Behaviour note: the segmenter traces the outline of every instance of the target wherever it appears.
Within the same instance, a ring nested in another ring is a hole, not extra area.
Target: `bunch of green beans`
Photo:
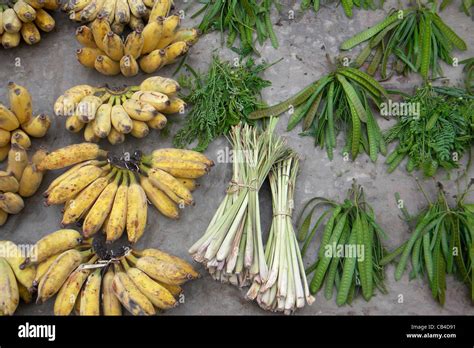
[[[327,300],[331,299],[335,288],[337,289],[336,305],[350,304],[360,289],[364,298],[368,302],[374,294],[376,288],[383,293],[387,292],[384,283],[384,269],[380,262],[384,255],[381,239],[386,237],[385,233],[377,223],[373,209],[367,201],[362,187],[354,182],[346,200],[342,204],[320,197],[314,198],[307,203],[300,217],[301,223],[298,236],[299,241],[304,241],[301,254],[304,256],[322,221],[327,217],[316,260],[306,271],[307,275],[314,274],[310,283],[310,291],[313,295],[318,292],[325,282],[324,294]],[[329,207],[320,216],[315,224],[311,229],[311,221],[316,209],[321,206]]]
[[[347,17],[352,18],[353,14],[353,10],[355,7],[359,9],[370,10],[375,10],[377,7],[373,0],[341,0],[340,2],[343,9]],[[311,8],[316,12],[318,12],[320,8],[321,4],[328,2],[335,2],[331,1],[311,0],[301,0],[301,9],[304,11]]]
[[[381,264],[385,265],[400,256],[395,272],[395,279],[400,280],[404,273],[410,259],[412,267],[410,274],[410,279],[427,277],[433,298],[443,306],[445,302],[446,280],[446,274],[456,274],[459,280],[469,288],[471,299],[474,304],[474,274],[473,270],[474,260],[474,204],[465,202],[470,187],[474,181],[472,181],[464,193],[460,195],[455,206],[451,207],[441,184],[438,182],[438,197],[434,203],[428,201],[429,206],[414,218],[414,229],[410,238],[392,252],[388,254],[381,260]],[[400,207],[400,202],[398,198],[397,203]]]

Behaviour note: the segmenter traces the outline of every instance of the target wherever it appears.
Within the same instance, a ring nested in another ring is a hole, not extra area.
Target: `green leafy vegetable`
[[[383,6],[384,0],[382,0],[380,4],[376,5],[373,0],[342,0],[341,4],[345,13],[347,17],[351,18],[353,15],[353,9],[355,8],[367,10],[374,10],[378,8]],[[316,12],[318,12],[320,8],[321,3],[336,2],[332,0],[320,1],[322,0],[302,0],[300,6],[303,11],[307,10],[311,8]]]

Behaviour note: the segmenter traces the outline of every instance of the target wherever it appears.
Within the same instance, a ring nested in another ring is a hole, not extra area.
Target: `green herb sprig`
[[[340,2],[347,17],[352,18],[353,16],[353,12],[354,8],[362,9],[367,10],[375,10],[377,7],[373,0],[342,0]],[[320,5],[325,3],[332,2],[336,2],[329,0],[324,1],[318,0],[301,0],[301,4],[300,6],[303,11],[307,10],[311,7],[316,13],[320,10]],[[380,1],[383,3],[379,6],[383,5],[384,1]]]

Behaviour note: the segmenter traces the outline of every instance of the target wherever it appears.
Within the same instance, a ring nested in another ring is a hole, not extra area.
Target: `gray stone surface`
[[[334,5],[323,5],[317,16],[311,11],[301,15],[294,1],[283,0],[284,8],[280,16],[274,12],[275,30],[280,42],[280,48],[276,51],[267,43],[261,50],[262,57],[271,61],[282,58],[281,62],[265,72],[265,77],[273,82],[273,86],[264,92],[264,98],[270,104],[283,100],[328,71],[325,54],[339,55],[338,46],[345,39],[380,20],[396,2],[391,0],[385,4],[385,9],[372,12],[356,11],[352,20],[346,18],[341,8]],[[391,249],[409,236],[409,228],[399,217],[393,196],[396,191],[400,192],[411,212],[424,207],[425,202],[414,181],[402,168],[389,175],[381,157],[375,165],[363,154],[354,162],[345,162],[338,153],[330,163],[325,151],[314,147],[312,139],[299,137],[297,129],[290,133],[285,132],[288,115],[284,115],[277,129],[304,158],[297,186],[296,201],[296,213],[305,201],[316,195],[342,200],[354,177],[365,187],[368,198],[373,204],[380,223],[390,236],[384,243]],[[73,36],[76,25],[66,19],[65,14],[57,13],[57,30],[45,36],[40,44],[32,47],[23,46],[11,51],[0,50],[0,100],[6,102],[6,82],[12,80],[29,88],[34,98],[34,111],[51,113],[54,101],[67,88],[84,83],[94,85],[108,83],[112,85],[137,84],[147,76],[141,75],[131,79],[120,77],[106,77],[81,66],[76,60],[74,50],[79,47]],[[335,300],[327,301],[319,293],[314,304],[297,312],[303,315],[445,314],[473,314],[466,287],[449,276],[447,283],[447,300],[444,309],[432,300],[427,283],[421,280],[409,281],[407,276],[397,283],[393,278],[393,265],[387,269],[387,287],[390,292],[386,295],[379,294],[368,303],[358,297],[351,306],[337,307]],[[202,234],[224,194],[225,187],[231,176],[231,165],[219,163],[207,177],[200,179],[201,186],[195,193],[196,205],[183,211],[181,219],[175,222],[166,219],[150,206],[148,229],[138,246],[157,247],[190,260],[186,249]],[[266,313],[256,305],[244,299],[245,291],[232,286],[215,282],[197,265],[203,274],[203,278],[185,285],[185,304],[165,314],[221,314],[225,315],[246,314],[258,315]],[[60,206],[43,207],[41,193],[26,201],[26,207],[20,215],[10,217],[7,224],[0,231],[2,239],[9,239],[19,243],[31,243],[59,228],[61,210]],[[225,57],[233,57],[233,53],[219,47],[220,37],[216,32],[203,37],[191,50],[188,63],[197,69],[206,70],[214,49]],[[442,18],[465,39],[470,49],[466,52],[455,52],[455,56],[461,58],[473,56],[474,40],[472,19],[459,12],[457,6],[453,5],[443,12]],[[53,117],[52,128],[44,139],[35,140],[33,147],[45,146],[51,149],[82,141],[82,136],[68,133],[64,128],[64,120]],[[150,150],[170,145],[172,138],[153,133],[143,140],[128,139],[125,144],[115,147],[114,151]],[[395,77],[385,83],[386,87],[410,90],[420,81],[415,75],[409,78]],[[21,305],[17,314],[52,314],[52,300],[43,305]],[[267,228],[271,212],[268,187],[262,197],[264,224]],[[221,137],[208,148],[207,155],[216,160],[218,151],[227,146],[226,140]],[[445,67],[445,73],[452,83],[461,83],[461,68]],[[454,185],[444,173],[439,173],[438,178],[454,193]],[[42,192],[59,173],[53,172],[47,174],[41,188]],[[436,192],[434,182],[429,180],[423,184],[433,198]],[[169,129],[173,135],[179,128],[179,115]],[[293,7],[296,11],[296,18],[289,21],[287,12]],[[158,73],[169,77],[175,67],[169,67]],[[400,293],[405,297],[402,305],[397,302]],[[386,128],[390,122],[380,119],[381,126]],[[186,18],[183,26],[190,26],[193,21]],[[340,135],[338,142],[340,150],[344,140]],[[111,150],[110,145],[104,141],[103,146]],[[305,261],[308,265],[313,258],[307,257]]]

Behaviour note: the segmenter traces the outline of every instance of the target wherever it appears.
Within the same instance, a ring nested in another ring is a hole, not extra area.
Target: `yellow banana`
[[[6,260],[0,257],[0,315],[13,315],[19,303],[19,292],[17,282],[14,274]]]
[[[19,188],[19,183],[18,181],[13,174],[13,173],[6,171],[0,171],[0,191],[5,192],[17,192]]]
[[[42,303],[56,294],[60,289],[69,276],[81,263],[83,259],[83,255],[78,251],[73,249],[64,252],[54,261],[41,279],[38,288],[38,292],[37,303]]]
[[[88,22],[93,21],[96,19],[102,18],[97,15],[102,7],[105,0],[92,0],[85,8],[78,13],[81,22]]]
[[[14,113],[20,124],[27,122],[32,118],[32,99],[30,94],[27,89],[14,83],[15,82],[8,82],[8,92],[10,104],[10,110]]]
[[[213,166],[214,162],[201,153],[195,151],[182,149],[168,148],[161,148],[152,152],[152,157],[155,158],[174,160],[192,161],[204,163],[208,166]]]
[[[120,63],[120,69],[122,74],[126,77],[130,77],[135,76],[137,75],[139,71],[139,67],[137,62],[134,57],[130,55],[126,55],[121,58]]]
[[[21,36],[19,32],[11,33],[5,32],[1,37],[1,41],[2,45],[5,49],[14,48],[18,46],[19,46],[20,42]]]
[[[152,119],[156,116],[158,112],[153,106],[142,101],[131,99],[127,99],[122,105],[125,110],[130,117],[135,120],[144,122],[148,121]]]
[[[0,193],[0,209],[4,211],[9,214],[18,214],[24,207],[24,203],[22,198],[18,194],[11,192],[3,192],[5,193]]]
[[[116,193],[111,211],[109,217],[108,221],[105,227],[106,238],[107,242],[112,242],[120,238],[125,230],[127,214],[128,188],[128,175],[123,175],[121,184]]]
[[[11,137],[11,132],[0,128],[0,147],[2,147],[6,146],[10,143]]]
[[[105,55],[99,55],[96,59],[94,65],[95,69],[99,72],[105,75],[110,76],[118,75],[120,72],[120,64],[112,59]]]
[[[18,128],[20,124],[17,118],[13,112],[6,107],[4,105],[0,104],[0,128],[1,128],[8,131],[12,131]]]
[[[161,17],[167,17],[171,9],[172,5],[172,1],[170,0],[155,0],[150,15],[150,21],[153,21]]]
[[[31,163],[37,166],[38,164],[42,162],[45,157],[50,153],[43,148],[40,148],[35,152],[31,158]]]
[[[134,174],[130,174],[130,184],[128,189],[127,204],[127,218],[126,225],[127,229],[128,239],[131,243],[136,243],[140,238],[143,234],[146,227],[147,217],[147,202],[146,195],[143,189],[137,182]]]
[[[190,274],[184,269],[180,267],[173,263],[165,262],[154,257],[148,256],[144,256],[133,262],[135,263],[135,267],[143,271],[150,277],[155,280],[168,284],[177,285],[181,285],[187,281],[195,278],[194,274]],[[131,259],[130,255],[128,258]]]
[[[116,1],[115,14],[115,21],[121,24],[125,25],[129,23],[131,14],[130,12],[130,8],[128,4],[127,0],[118,0]]]
[[[37,10],[43,8],[44,6],[45,1],[43,0],[25,0],[26,4],[27,3],[35,9]]]
[[[8,213],[7,213],[4,211],[0,209],[0,226],[3,226],[6,222],[8,218]]]
[[[8,155],[8,159],[7,172],[12,172],[15,177],[19,182],[24,170],[28,163],[28,157],[26,152],[24,148],[17,144],[12,144]]]
[[[172,43],[174,43],[182,41],[186,42],[189,45],[194,45],[198,40],[201,33],[199,29],[191,28],[193,29],[181,29],[176,31],[173,36],[171,44]]]
[[[111,30],[110,25],[106,17],[99,16],[99,17],[94,20],[91,24],[91,29],[96,45],[103,51],[105,51],[104,42],[104,38]]]
[[[91,0],[71,0],[70,3],[72,5],[70,8],[70,10],[74,12],[78,12],[82,10],[91,3]]]
[[[39,138],[44,137],[49,128],[51,124],[50,118],[45,114],[40,114],[30,119],[28,122],[21,125],[21,127],[28,135],[32,137]]]
[[[172,200],[162,191],[152,185],[148,178],[141,176],[140,181],[142,187],[151,203],[165,216],[172,219],[179,219],[179,210],[177,204]]]
[[[11,143],[13,144],[17,144],[24,148],[25,149],[29,149],[31,145],[31,141],[29,137],[25,132],[20,129],[17,129],[11,133]]]
[[[25,260],[25,256],[22,251],[15,243],[8,241],[0,241],[0,256],[6,260],[10,266],[18,282],[31,291],[33,287],[33,283],[36,275],[36,268],[32,267],[21,269],[20,266]]]
[[[91,48],[97,48],[97,46],[94,40],[94,35],[93,37],[92,30],[87,26],[84,25],[76,29],[75,35],[78,42],[83,46]]]
[[[165,65],[171,64],[175,62],[180,57],[184,55],[189,51],[190,45],[184,41],[180,41],[172,44],[164,48],[165,54]]]
[[[107,187],[103,190],[90,210],[85,218],[83,225],[83,232],[84,236],[89,237],[93,235],[99,231],[110,212],[112,208],[114,201],[115,196],[117,191],[121,176],[121,171],[116,176],[113,182],[107,185]]]
[[[182,259],[178,257],[164,252],[158,249],[153,248],[149,248],[135,253],[142,257],[149,256],[159,260],[162,262],[177,266],[182,269],[182,271],[189,275],[190,278],[195,279],[199,277],[199,273],[195,270],[191,264]]]
[[[86,67],[94,69],[95,67],[95,62],[97,58],[98,57],[104,54],[105,53],[101,50],[97,48],[85,47],[76,50],[76,56],[79,62]]]
[[[39,29],[45,32],[50,32],[54,29],[55,25],[55,21],[53,17],[46,11],[42,9],[38,9],[37,11],[36,9],[36,18],[34,22]]]
[[[124,55],[124,45],[122,40],[120,36],[116,34],[112,31],[109,31],[104,37],[103,41],[103,45],[105,53],[112,59],[115,61],[120,61],[121,59]]]
[[[91,272],[91,269],[85,269],[80,266],[74,270],[67,279],[64,284],[59,291],[56,297],[54,307],[54,314],[58,316],[65,316],[70,315],[74,308],[74,306],[83,286]]]
[[[146,73],[152,73],[157,70],[164,66],[166,61],[165,58],[165,51],[163,50],[155,50],[144,56],[140,58],[139,63],[141,69]]]
[[[83,129],[85,125],[85,123],[80,120],[79,116],[75,115],[71,115],[70,117],[69,115],[66,121],[66,129],[71,132],[76,133]]]
[[[157,49],[163,49],[170,45],[173,39],[175,33],[180,23],[180,17],[177,15],[173,15],[166,17],[166,18],[163,23],[163,30],[162,35],[160,40],[156,46]]]
[[[137,59],[140,57],[144,43],[144,38],[142,32],[136,31],[132,31],[127,37],[125,43],[125,49],[124,51],[126,55],[130,55],[134,58]]]
[[[58,253],[50,256],[36,266],[36,273],[35,278],[33,282],[33,286],[36,288],[38,285],[41,279],[47,271],[49,268],[59,256],[62,252]],[[32,267],[27,267],[24,269],[30,268],[34,268]]]
[[[116,0],[105,0],[105,1],[102,7],[99,12],[98,16],[105,18],[106,18],[109,23],[111,23],[114,21],[115,15]]]
[[[143,31],[144,43],[142,50],[142,55],[147,54],[155,50],[157,44],[160,40],[163,30],[163,18],[159,17],[158,19],[154,20],[150,20],[148,24],[144,27]]]
[[[33,45],[41,41],[41,36],[39,31],[35,24],[31,22],[27,22],[29,23],[23,23],[21,30],[21,34],[23,38],[24,41],[29,45]]]
[[[127,112],[125,110],[122,105],[114,105],[112,109],[111,120],[114,129],[123,134],[127,134],[131,132],[132,130],[133,124],[131,119]]]
[[[133,126],[132,125],[132,130],[130,134],[134,137],[140,139],[146,137],[149,133],[149,128],[146,122],[134,120],[132,120]]]
[[[57,116],[69,116],[74,114],[78,103],[85,97],[94,93],[96,88],[88,85],[78,85],[67,90],[63,95],[64,96],[60,102],[57,101],[54,109]],[[86,53],[86,55],[92,55],[95,61],[96,53]],[[84,48],[84,50],[90,50],[90,48]],[[97,50],[97,54],[102,51]],[[92,58],[89,56],[88,60]]]
[[[114,21],[111,25],[111,28],[113,32],[119,35],[121,35],[123,32],[125,28],[125,24],[120,23],[116,20],[118,19],[116,17]]]
[[[147,124],[150,128],[155,129],[161,130],[161,129],[165,128],[165,127],[167,123],[167,119],[163,114],[159,113],[153,118],[153,119],[147,122]]]
[[[70,145],[56,150],[48,154],[38,166],[40,170],[52,170],[64,168],[78,163],[102,157],[106,157],[107,151],[101,150],[98,144],[84,143]],[[93,164],[98,164],[94,162]]]
[[[141,91],[150,91],[163,93],[169,96],[175,94],[182,89],[176,81],[171,79],[158,76],[154,76],[146,79],[141,83],[140,88]]]
[[[17,1],[16,1],[13,7],[14,10],[19,19],[23,22],[26,23],[34,21],[36,17],[36,10],[23,0],[19,0]]]
[[[169,195],[169,193],[174,194],[183,200],[187,204],[193,204],[193,199],[190,191],[174,177],[166,172],[162,170],[153,168],[153,169],[148,170],[147,174],[152,184]]]
[[[134,31],[142,31],[145,25],[143,19],[135,16],[132,13],[130,16],[130,20],[128,24],[130,28]],[[144,16],[143,18],[145,18]]]
[[[19,296],[22,301],[28,304],[29,303],[31,303],[33,299],[33,295],[31,294],[27,288],[20,283],[17,283],[18,288],[19,292]]]
[[[198,178],[207,174],[209,170],[207,166],[201,162],[175,159],[171,160],[164,158],[162,159],[155,157],[152,160],[152,167],[165,171],[175,177],[182,177],[187,178],[194,179]]]
[[[112,284],[113,284],[114,275],[115,275],[113,270],[110,266],[103,278],[102,285],[102,305],[103,315],[108,316],[122,316],[122,308],[120,302],[117,298],[113,292]]]
[[[50,10],[54,11],[58,9],[59,9],[60,5],[60,0],[44,0],[43,3],[43,8],[47,10]]]
[[[108,141],[113,145],[119,144],[124,142],[125,138],[125,136],[124,134],[119,132],[114,128],[112,128],[108,136],[107,137]]]
[[[20,20],[12,7],[7,9],[2,12],[3,16],[3,26],[6,33],[10,33],[12,34],[17,33],[21,30],[22,24],[21,20]]]
[[[155,315],[156,312],[154,307],[150,300],[141,292],[126,273],[120,271],[116,272],[113,280],[112,287],[114,293],[118,299],[127,310],[134,315]]]
[[[93,129],[96,136],[100,138],[106,138],[110,132],[111,128],[111,120],[112,104],[102,104],[97,111]]]
[[[80,314],[82,316],[99,316],[100,314],[101,281],[102,283],[101,269],[97,269],[89,275],[83,289],[81,293]]]
[[[147,9],[145,5],[142,0],[128,0],[129,7],[131,12],[135,17],[140,18],[146,15]]]
[[[170,103],[168,96],[162,93],[156,92],[149,92],[137,91],[132,95],[131,99],[141,101],[151,105],[157,110],[160,111],[168,106]]]
[[[100,138],[95,135],[94,131],[95,119],[85,125],[85,127],[83,135],[84,135],[84,140],[88,142],[98,143],[100,140]]]
[[[193,179],[176,177],[176,179],[180,181],[186,188],[192,192],[200,185]]]
[[[20,182],[19,194],[23,197],[31,197],[36,193],[40,186],[42,182],[44,173],[38,170],[35,164],[28,164],[23,173]]]

